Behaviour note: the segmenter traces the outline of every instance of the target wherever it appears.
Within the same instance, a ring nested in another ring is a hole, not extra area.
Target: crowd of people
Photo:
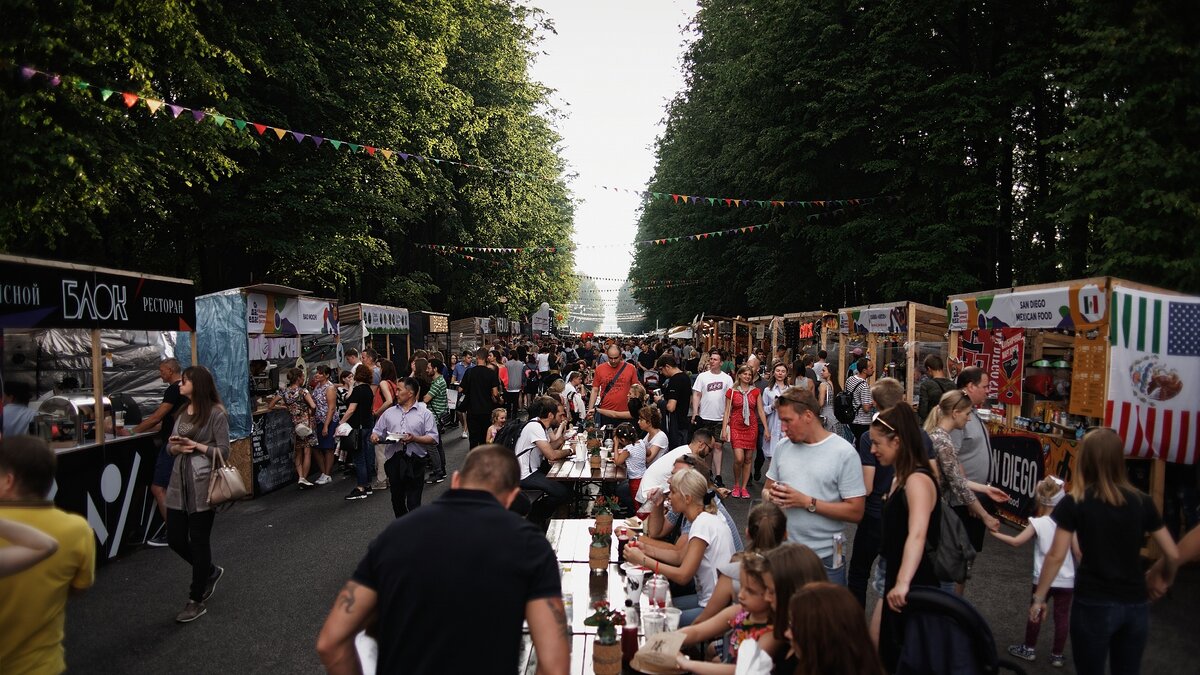
[[[390,489],[395,520],[378,535],[334,603],[318,638],[318,653],[329,672],[358,672],[355,635],[367,628],[379,639],[379,672],[505,672],[515,663],[524,623],[544,672],[568,672],[570,638],[556,558],[540,528],[574,497],[569,487],[545,476],[549,465],[570,455],[567,429],[588,420],[614,427],[614,459],[628,475],[615,496],[641,517],[643,530],[624,550],[625,560],[667,577],[685,641],[678,667],[696,673],[734,673],[744,662],[775,673],[878,673],[917,669],[931,636],[929,626],[915,621],[931,592],[961,600],[967,575],[954,572],[944,545],[958,537],[979,554],[988,535],[1015,547],[1034,540],[1033,590],[1024,642],[1008,648],[1012,656],[1033,661],[1046,606],[1053,603],[1055,627],[1048,661],[1063,666],[1069,637],[1077,673],[1138,672],[1149,631],[1148,601],[1160,598],[1173,582],[1180,561],[1200,556],[1197,529],[1177,548],[1152,501],[1132,486],[1126,476],[1122,441],[1113,430],[1095,429],[1083,436],[1073,483],[1049,476],[1037,486],[1038,515],[1015,537],[1002,533],[992,505],[1008,497],[987,482],[993,456],[988,431],[975,411],[987,398],[981,370],[962,368],[951,381],[940,357],[926,360],[920,414],[894,378],[877,378],[869,358],[856,359],[849,373],[837,374],[822,351],[794,360],[755,354],[736,360],[716,349],[704,354],[682,341],[567,341],[500,343],[454,356],[418,350],[402,370],[370,349],[346,352],[348,370],[292,370],[267,408],[287,410],[294,422],[295,466],[301,491],[328,484],[339,469],[354,476],[350,502]],[[48,499],[56,456],[38,437],[14,436],[0,440],[0,566],[0,662],[6,672],[60,672],[65,666],[61,647],[66,596],[93,584],[95,549],[86,520],[57,510]],[[213,561],[211,541],[216,511],[206,497],[214,458],[230,454],[228,419],[209,370],[168,360],[159,371],[168,390],[141,430],[162,429],[153,491],[165,520],[165,542],[192,570],[179,623],[202,617],[225,569]],[[487,604],[493,622],[468,650],[447,627],[458,620],[447,592]],[[446,465],[443,436],[457,416],[471,449],[456,472]],[[831,400],[844,389],[854,402],[853,421],[838,423]],[[429,505],[421,505],[423,486],[448,479],[452,488]],[[1149,536],[1162,554],[1147,572],[1138,553]],[[726,505],[759,497],[742,527]],[[455,531],[436,554],[410,544]],[[721,475],[726,444],[732,452],[729,485]],[[43,622],[15,621],[32,610],[45,615]],[[880,598],[868,616],[868,589]]]

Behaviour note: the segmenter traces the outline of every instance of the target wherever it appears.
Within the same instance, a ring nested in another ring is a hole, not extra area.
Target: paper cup
[[[663,610],[664,613],[665,629],[668,632],[678,631],[681,615],[681,609],[674,607],[668,607]]]
[[[627,599],[633,606],[639,605],[644,585],[644,577],[646,570],[638,566],[627,563],[623,566],[626,574],[625,578],[626,582],[625,587]]]

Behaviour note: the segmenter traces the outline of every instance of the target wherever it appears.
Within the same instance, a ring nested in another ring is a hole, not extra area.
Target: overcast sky
[[[681,63],[685,37],[683,31],[696,11],[696,0],[532,0],[554,20],[556,34],[547,34],[532,70],[533,78],[556,90],[551,102],[567,116],[556,124],[563,138],[562,154],[569,170],[579,176],[569,184],[576,200],[574,241],[578,246],[633,242],[640,198],[632,194],[604,191],[599,185],[643,190],[654,169],[653,143],[661,131],[666,105],[683,86]],[[592,276],[626,278],[633,251],[628,247],[577,250],[575,271]],[[619,287],[619,282],[596,281],[601,290]],[[615,299],[614,292],[603,296]]]

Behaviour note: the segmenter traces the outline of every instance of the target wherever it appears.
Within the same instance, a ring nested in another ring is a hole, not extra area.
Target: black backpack
[[[930,561],[939,580],[945,582],[964,583],[970,576],[970,571],[977,554],[961,520],[945,502],[940,501],[940,534],[938,542],[934,544],[927,539],[925,546],[925,555]]]
[[[858,411],[858,407],[854,402],[854,392],[858,390],[861,386],[866,386],[866,381],[864,380],[853,390],[844,390],[835,395],[833,402],[834,415],[837,420],[844,424],[848,424],[852,422]]]
[[[526,423],[518,418],[514,418],[507,421],[496,434],[493,442],[506,447],[515,452],[517,443]]]

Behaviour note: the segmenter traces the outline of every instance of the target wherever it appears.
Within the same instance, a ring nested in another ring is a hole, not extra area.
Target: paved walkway
[[[291,673],[322,672],[314,647],[316,636],[336,594],[365,551],[367,544],[392,518],[387,492],[350,503],[342,499],[353,483],[339,478],[332,485],[301,492],[290,487],[218,515],[213,535],[215,561],[228,569],[209,605],[207,616],[184,626],[172,620],[185,603],[190,570],[170,549],[141,549],[100,569],[95,588],[69,602],[66,645],[69,670],[84,673]],[[1032,565],[1031,549],[1014,550],[991,539],[980,558],[967,597],[979,607],[992,626],[1001,649],[1022,639]],[[1158,674],[1193,673],[1200,654],[1196,641],[1196,607],[1200,607],[1200,569],[1186,570],[1169,598],[1152,609],[1152,635],[1143,672]],[[468,445],[452,431],[446,448],[450,467],[460,467]],[[744,523],[751,501],[730,499],[729,509],[738,523]],[[1074,672],[1050,667],[1044,656],[1028,668],[1031,673]],[[426,504],[450,487],[448,482],[426,488]],[[481,625],[465,608],[464,624]],[[413,542],[436,551],[439,541]],[[1043,642],[1050,640],[1050,627],[1043,628]]]

